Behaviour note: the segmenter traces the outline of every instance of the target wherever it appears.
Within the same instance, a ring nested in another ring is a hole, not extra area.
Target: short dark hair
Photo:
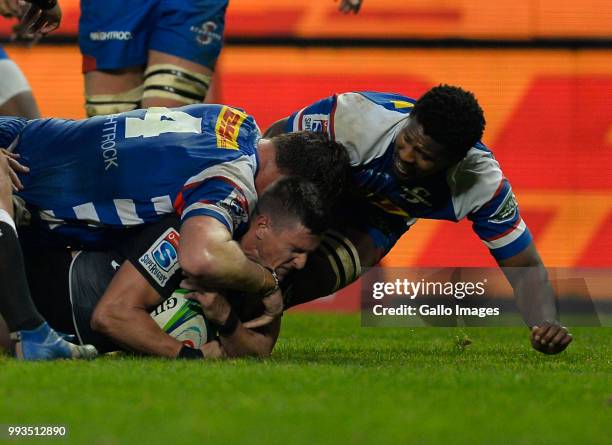
[[[313,234],[319,235],[328,229],[329,223],[328,207],[324,201],[318,188],[309,180],[296,176],[289,176],[278,180],[268,187],[260,197],[255,210],[256,214],[269,214],[272,218],[272,224],[278,226],[293,221],[298,221]]]
[[[457,155],[464,156],[470,148],[482,138],[486,122],[483,111],[473,93],[458,87],[445,84],[441,84],[429,90],[417,101],[411,113],[423,127],[425,134]]]
[[[283,174],[302,177],[309,180],[318,187],[322,197],[331,206],[347,188],[350,178],[350,166],[348,154],[344,146],[337,142],[330,140],[327,134],[301,131],[276,136],[270,140],[276,148],[276,162],[279,169]]]

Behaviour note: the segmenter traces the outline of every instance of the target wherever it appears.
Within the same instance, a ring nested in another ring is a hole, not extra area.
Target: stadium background
[[[484,142],[491,147],[513,186],[523,213],[546,265],[562,267],[612,267],[612,231],[612,3],[604,0],[504,0],[424,1],[366,0],[359,15],[341,16],[332,0],[311,0],[307,2],[282,2],[267,0],[231,0],[227,15],[226,44],[218,65],[214,101],[242,107],[255,116],[262,129],[296,109],[335,92],[354,90],[373,90],[397,92],[416,97],[438,82],[457,84],[475,92],[485,111],[487,123]],[[78,0],[59,0],[65,14],[61,28],[32,49],[10,43],[6,49],[28,77],[44,116],[84,118],[81,60],[76,41],[79,11]],[[469,222],[453,223],[421,220],[399,243],[383,264],[387,266],[490,266],[495,265],[486,248],[471,232]],[[310,309],[351,310],[358,308],[356,285],[336,296],[310,305]],[[1,20],[0,35],[7,37],[10,31],[10,22]]]

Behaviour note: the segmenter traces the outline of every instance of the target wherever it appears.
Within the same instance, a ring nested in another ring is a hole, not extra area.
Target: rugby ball
[[[160,327],[164,331],[184,344],[193,348],[198,348],[207,342],[211,340],[211,329],[199,303],[195,301],[185,298],[185,295],[190,292],[182,289],[176,291],[167,299],[161,303],[150,313],[152,317]]]

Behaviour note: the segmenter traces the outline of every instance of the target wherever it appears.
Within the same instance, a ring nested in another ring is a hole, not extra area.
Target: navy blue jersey
[[[244,230],[256,201],[254,178],[257,168],[256,148],[260,133],[252,117],[239,110],[225,106],[199,104],[173,109],[159,107],[81,120],[41,119],[28,121],[5,117],[0,120],[0,139],[19,138],[13,144],[23,163],[30,167],[30,174],[20,176],[25,188],[19,194],[28,205],[35,208],[41,221],[54,231],[84,244],[95,243],[106,229],[122,229],[158,220],[162,216],[176,211],[184,220],[195,215],[211,216],[225,224],[231,233]]]
[[[325,98],[292,114],[288,120],[286,131],[308,130],[326,132],[335,140],[344,144],[348,150],[355,182],[367,197],[370,202],[383,210],[394,227],[403,227],[404,232],[419,218],[423,218],[458,221],[466,217],[473,222],[473,229],[497,259],[504,259],[519,253],[531,242],[531,235],[520,215],[517,203],[508,180],[503,175],[499,165],[488,148],[480,142],[470,149],[463,160],[441,174],[409,183],[398,181],[392,170],[395,137],[406,124],[415,103],[414,99],[396,94],[365,92],[351,92]],[[390,237],[384,234],[384,247],[387,251],[402,233]]]

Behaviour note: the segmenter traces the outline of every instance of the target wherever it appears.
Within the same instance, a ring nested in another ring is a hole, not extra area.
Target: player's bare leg
[[[142,87],[144,70],[144,66],[136,66],[127,68],[115,70],[100,70],[90,71],[85,74],[86,114],[90,116],[112,114],[133,110],[141,107],[142,93]]]
[[[144,87],[142,103],[142,108],[148,108],[153,106],[172,107],[177,107],[195,103],[202,103],[207,95],[214,71],[207,67],[173,55],[150,49],[147,69],[144,76]]]
[[[18,116],[30,119],[40,118],[40,113],[31,91],[24,91],[12,97],[2,104],[0,106],[0,115],[5,116]]]
[[[347,286],[358,279],[364,268],[373,266],[378,263],[384,254],[383,250],[377,247],[369,235],[357,230],[346,229],[342,230],[330,230],[324,237],[319,248],[309,256],[308,262],[304,268],[292,274],[284,289],[285,308],[300,304],[329,295]]]

